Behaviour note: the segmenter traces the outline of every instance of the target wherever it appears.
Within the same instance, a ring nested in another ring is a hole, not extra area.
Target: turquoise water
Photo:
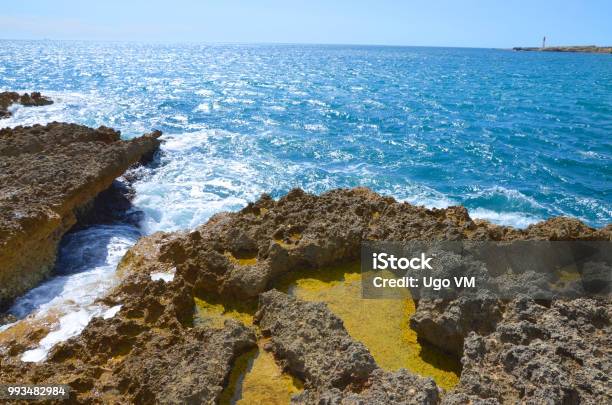
[[[520,227],[557,215],[570,215],[597,227],[612,222],[612,56],[587,54],[517,53],[505,50],[395,47],[257,45],[161,45],[129,43],[45,42],[0,41],[0,90],[42,90],[58,101],[52,106],[33,109],[17,108],[14,117],[0,124],[10,126],[57,120],[115,127],[128,139],[154,128],[163,130],[166,140],[159,164],[138,183],[136,205],[146,213],[144,232],[194,227],[219,210],[238,209],[264,192],[279,196],[296,186],[317,193],[334,188],[362,185],[416,204],[439,207],[464,204],[473,216]]]

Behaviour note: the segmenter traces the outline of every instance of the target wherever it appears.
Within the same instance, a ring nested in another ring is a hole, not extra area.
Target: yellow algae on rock
[[[303,389],[302,384],[299,380],[283,372],[275,360],[272,354],[263,349],[266,340],[262,339],[258,342],[258,348],[243,354],[236,359],[232,368],[228,383],[221,396],[220,404],[228,404],[255,405],[259,404],[282,405],[289,404],[291,396]],[[194,323],[216,328],[223,328],[225,320],[232,319],[250,326],[253,326],[253,315],[256,309],[256,302],[243,301],[232,303],[222,302],[220,297],[208,296],[204,298],[195,298],[196,311]]]
[[[285,239],[274,239],[274,243],[275,242],[282,247],[286,249],[290,249],[295,248],[300,240],[301,240],[302,236],[300,233],[292,233]]]
[[[195,311],[194,324],[205,324],[215,328],[222,328],[226,319],[233,319],[250,326],[253,324],[253,315],[255,311],[255,303],[245,302],[239,302],[232,304],[221,303],[219,300],[209,296],[205,299],[194,297],[195,305]]]
[[[223,254],[233,263],[238,264],[242,266],[246,266],[255,265],[257,262],[257,257],[252,257],[238,258],[234,256],[231,252],[227,251]]]
[[[236,373],[230,377],[230,384],[224,393],[221,403],[228,403],[240,405],[284,405],[289,404],[292,395],[301,391],[303,387],[300,381],[284,373],[276,362],[272,354],[262,348],[264,341],[259,341],[259,348],[238,359],[235,369]]]
[[[361,299],[361,276],[358,262],[350,265],[324,269],[295,272],[285,277],[279,284],[279,288],[303,300],[325,302],[331,311],[341,318],[347,330],[352,337],[366,345],[380,367],[391,371],[403,368],[420,375],[433,378],[439,386],[448,390],[458,383],[459,367],[458,359],[432,347],[422,345],[418,342],[416,332],[409,328],[409,318],[415,311],[414,301],[410,300],[382,299]]]

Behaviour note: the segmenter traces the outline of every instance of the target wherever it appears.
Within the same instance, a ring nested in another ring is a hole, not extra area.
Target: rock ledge
[[[74,124],[53,123],[43,126],[21,127],[0,129],[0,245],[0,310],[10,304],[11,300],[33,287],[48,275],[54,264],[58,244],[61,238],[77,221],[77,216],[98,194],[106,189],[131,166],[152,155],[160,144],[158,131],[129,141],[120,141],[120,133],[105,127],[94,129]]]

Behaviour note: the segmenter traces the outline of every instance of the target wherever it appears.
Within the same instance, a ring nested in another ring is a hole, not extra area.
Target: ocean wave
[[[504,210],[536,211],[546,210],[546,207],[540,203],[534,198],[527,195],[516,189],[510,189],[500,186],[494,186],[492,187],[466,194],[463,200],[464,204],[468,206],[480,206],[484,208],[489,208],[496,211],[498,207],[504,207]]]
[[[24,322],[35,322],[47,319],[57,319],[49,324],[50,332],[40,342],[38,347],[22,354],[22,361],[42,361],[48,352],[54,345],[80,333],[93,317],[109,315],[107,307],[94,303],[118,282],[114,274],[118,263],[125,253],[136,241],[140,234],[136,228],[126,225],[104,225],[92,227],[66,235],[62,241],[55,270],[52,277],[16,300],[8,312]],[[11,327],[20,322],[15,322]]]
[[[482,208],[477,208],[468,210],[471,217],[474,218],[487,220],[495,224],[502,225],[511,226],[515,228],[523,229],[532,224],[542,221],[542,219],[525,213],[517,212],[498,212]]]
[[[265,180],[260,176],[262,160],[256,157],[262,155],[258,145],[248,136],[226,131],[204,130],[197,132],[164,137],[165,141],[162,146],[159,164],[142,179],[135,183],[136,195],[134,204],[146,214],[142,226],[147,233],[163,230],[168,231],[198,226],[219,211],[231,211],[239,209],[265,192]],[[282,165],[276,165],[271,160],[264,163],[279,169]]]

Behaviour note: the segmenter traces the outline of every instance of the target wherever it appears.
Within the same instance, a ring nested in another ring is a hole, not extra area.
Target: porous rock
[[[256,319],[264,336],[269,336],[270,340],[266,348],[272,352],[279,363],[293,375],[303,380],[306,390],[292,398],[292,404],[313,404],[318,403],[335,404],[437,404],[440,391],[432,379],[417,376],[403,369],[396,372],[385,372],[377,366],[372,356],[364,346],[349,335],[340,319],[333,314],[323,303],[308,303],[275,290],[271,290],[260,295],[259,308]]]
[[[438,404],[440,399],[440,390],[431,379],[417,376],[403,369],[393,372],[388,372],[381,369],[376,369],[371,374],[369,379],[364,383],[359,392],[335,388],[320,390],[308,389],[293,397],[291,403],[295,405],[323,404],[330,405],[386,405],[390,404],[401,405],[429,405]]]
[[[78,213],[86,209],[98,194],[106,189],[131,166],[151,156],[160,144],[158,131],[127,141],[120,140],[120,133],[105,127],[94,129],[74,124],[53,123],[44,125],[0,129],[0,239],[0,310],[8,305],[12,299],[36,285],[48,275],[54,264],[58,245],[61,238],[77,221]]]
[[[346,388],[349,384],[358,385],[366,381],[373,370],[377,367],[373,358],[363,344],[353,340],[344,327],[343,322],[322,303],[312,303],[304,302],[275,290],[271,290],[260,295],[259,308],[256,318],[264,336],[270,336],[269,348],[282,365],[294,375],[305,381],[306,386]]]
[[[552,302],[550,308],[541,305],[528,298],[518,298],[507,305],[503,320],[498,323],[494,332],[486,335],[470,332],[465,341],[462,360],[463,368],[458,387],[445,398],[445,403],[454,404],[464,403],[468,399],[492,403],[565,404],[592,403],[610,403],[612,399],[611,381],[612,369],[612,302],[585,298],[567,301],[557,300]]]
[[[383,403],[465,403],[484,404],[538,401],[546,403],[605,403],[610,397],[610,329],[610,302],[585,299],[540,303],[520,297],[505,303],[485,296],[467,300],[420,300],[413,324],[420,337],[455,353],[462,353],[463,370],[458,388],[442,394],[433,382],[405,371],[387,372],[378,368],[365,348],[349,336],[339,320],[322,304],[306,303],[272,290],[279,276],[294,271],[353,261],[359,257],[361,241],[374,240],[611,240],[612,227],[593,229],[573,219],[557,218],[520,230],[472,220],[462,206],[431,210],[402,203],[361,188],[346,190],[335,190],[315,196],[296,189],[276,201],[267,195],[236,213],[220,213],[193,231],[155,234],[141,239],[126,255],[117,270],[122,280],[119,286],[102,301],[108,305],[124,305],[114,319],[93,321],[81,336],[59,345],[44,364],[25,366],[13,357],[1,359],[0,380],[13,381],[24,374],[27,381],[50,381],[54,378],[79,375],[80,380],[68,380],[78,391],[79,400],[89,400],[100,392],[101,382],[92,382],[101,367],[128,378],[121,365],[127,360],[87,336],[118,323],[112,341],[124,342],[130,353],[140,353],[130,361],[129,375],[138,373],[137,359],[160,371],[172,361],[148,359],[149,355],[163,357],[165,351],[186,356],[190,349],[173,351],[158,339],[173,339],[180,346],[194,334],[235,333],[231,322],[216,332],[195,332],[190,323],[194,308],[193,295],[212,293],[229,301],[261,298],[261,307],[256,319],[263,332],[271,338],[268,348],[288,372],[304,380],[306,390],[293,398],[296,403],[350,404]],[[151,281],[152,272],[174,271],[173,282]],[[73,357],[61,353],[84,353],[86,349],[93,356],[76,363]],[[106,392],[120,391],[119,379],[107,379]],[[249,337],[224,359],[237,355],[244,346],[255,345]],[[152,376],[132,384],[163,381],[159,371]],[[137,351],[150,346],[167,348],[159,351]],[[410,393],[400,399],[400,392]]]

